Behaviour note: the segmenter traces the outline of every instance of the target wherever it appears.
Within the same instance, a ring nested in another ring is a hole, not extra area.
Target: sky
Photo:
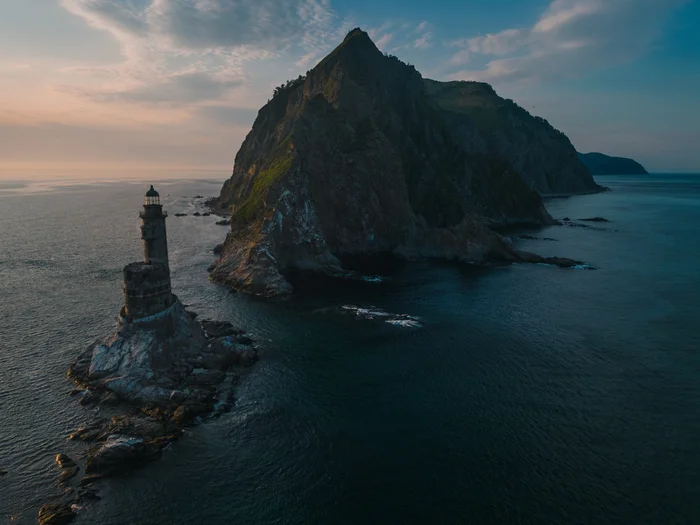
[[[380,49],[414,65],[426,77],[442,80],[477,80],[491,83],[500,95],[512,99],[567,134],[578,150],[633,157],[653,172],[700,172],[700,0],[344,0],[1,0],[0,5],[0,179],[22,170],[81,170],[157,168],[167,170],[207,169],[228,170],[259,109],[271,96],[275,87],[309,70],[356,26],[367,31]]]

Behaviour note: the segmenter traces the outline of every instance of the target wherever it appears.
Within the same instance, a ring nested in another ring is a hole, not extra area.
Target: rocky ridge
[[[239,290],[267,296],[287,295],[293,289],[283,274],[292,269],[311,270],[332,275],[347,274],[340,261],[344,255],[389,253],[402,257],[429,257],[472,263],[534,261],[538,256],[520,253],[493,229],[517,226],[540,226],[554,223],[538,194],[507,159],[483,148],[467,147],[464,135],[454,131],[469,125],[464,117],[456,127],[447,111],[438,104],[418,71],[395,58],[383,55],[363,30],[350,31],[342,44],[305,76],[277,89],[274,97],[262,109],[236,157],[233,175],[225,184],[214,208],[231,210],[231,227],[220,256],[211,269],[211,278]],[[561,266],[577,266],[579,262],[559,258]]]

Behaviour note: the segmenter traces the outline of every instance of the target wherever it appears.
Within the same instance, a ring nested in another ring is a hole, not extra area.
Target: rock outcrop
[[[579,153],[578,155],[584,165],[585,165],[592,175],[639,175],[648,174],[647,170],[640,164],[632,159],[620,157],[611,157],[601,153],[593,152],[591,153]]]
[[[185,426],[198,422],[201,417],[219,415],[233,407],[236,381],[243,367],[249,367],[257,361],[258,353],[253,340],[227,322],[200,321],[176,299],[173,305],[158,315],[136,322],[120,318],[120,325],[116,333],[91,345],[70,367],[68,375],[80,388],[72,394],[79,398],[81,405],[99,405],[99,410],[92,411],[96,419],[70,433],[69,440],[88,443],[87,459],[81,466],[64,454],[57,454],[56,461],[61,472],[59,486],[68,486],[62,501],[43,507],[38,520],[48,523],[58,523],[73,516],[75,511],[90,500],[100,499],[90,485],[98,479],[127,472],[159,456],[162,450],[181,437]],[[76,480],[82,466],[84,477]]]
[[[38,525],[65,525],[71,522],[75,516],[75,514],[70,505],[63,503],[50,503],[42,506],[38,514]]]
[[[524,180],[541,195],[574,195],[600,192],[603,188],[596,184],[590,174],[580,160],[574,147],[566,135],[553,127],[543,118],[534,116],[511,100],[501,98],[489,84],[477,82],[440,82],[426,79],[425,83],[430,99],[441,108],[444,117],[459,142],[466,150],[494,156],[507,160]]]
[[[272,100],[261,109],[236,158],[233,176],[226,182],[213,208],[231,210],[231,228],[219,259],[211,268],[211,278],[240,290],[267,296],[290,294],[292,287],[282,274],[291,269],[311,270],[332,275],[347,275],[340,261],[344,255],[390,253],[406,257],[432,257],[474,263],[521,260],[519,253],[493,229],[520,225],[539,226],[553,223],[538,194],[508,158],[487,148],[470,147],[460,130],[470,125],[467,117],[451,114],[436,101],[436,95],[414,68],[381,53],[366,33],[358,29],[349,33],[342,44],[305,76],[277,89]],[[565,157],[581,169],[572,147]]]
[[[83,395],[90,395],[93,402],[102,402],[114,395],[117,402],[124,402],[137,406],[155,407],[172,413],[181,405],[194,405],[202,407],[202,412],[210,411],[217,402],[228,395],[217,390],[232,366],[242,364],[248,366],[256,360],[257,354],[251,339],[244,337],[227,323],[198,322],[177,301],[159,317],[147,322],[123,323],[115,334],[90,346],[70,367],[69,377],[87,389]],[[215,327],[210,334],[205,327]]]

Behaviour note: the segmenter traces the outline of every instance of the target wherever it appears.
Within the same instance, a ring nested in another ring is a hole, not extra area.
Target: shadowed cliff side
[[[595,193],[603,190],[594,180],[579,158],[575,149],[567,137],[553,127],[544,119],[534,116],[511,100],[500,98],[489,84],[477,82],[442,82],[426,79],[425,83],[430,99],[440,108],[454,135],[465,150],[493,155],[508,161],[516,171],[531,187],[542,195],[566,195]]]
[[[478,263],[494,260],[520,260],[520,256],[491,227],[552,224],[538,194],[528,186],[508,161],[489,152],[469,150],[457,139],[444,113],[428,96],[423,78],[414,68],[381,53],[366,33],[358,29],[351,31],[341,45],[306,75],[276,90],[274,98],[263,107],[237,155],[233,175],[224,185],[217,205],[232,209],[232,227],[211,278],[249,292],[270,296],[289,293],[292,287],[281,274],[288,269],[308,269],[333,274],[344,273],[338,256],[389,252],[410,257],[434,257]]]

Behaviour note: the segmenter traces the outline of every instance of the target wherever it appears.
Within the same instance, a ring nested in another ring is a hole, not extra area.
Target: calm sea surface
[[[612,222],[591,225],[605,230],[553,227],[534,234],[557,241],[515,240],[522,247],[542,254],[574,257],[601,268],[597,271],[567,270],[535,264],[485,269],[426,262],[378,268],[386,283],[338,283],[307,289],[290,303],[274,304],[227,292],[206,279],[212,247],[223,240],[226,228],[214,225],[216,217],[192,217],[194,195],[217,195],[222,181],[164,181],[157,184],[167,208],[170,257],[176,294],[203,317],[234,321],[264,343],[263,358],[242,381],[234,411],[193,429],[160,460],[125,478],[107,480],[100,491],[104,499],[83,510],[74,523],[107,525],[242,524],[700,523],[700,176],[599,177],[613,192],[547,202],[555,218],[603,216]],[[121,300],[121,266],[141,256],[137,215],[147,183],[29,183],[0,181],[0,468],[10,473],[0,479],[0,521],[34,524],[39,506],[57,494],[54,454],[80,451],[65,436],[90,414],[67,394],[72,387],[64,374],[72,359],[90,342],[114,329]],[[421,327],[392,326],[380,315],[359,315],[351,306],[421,318]]]

